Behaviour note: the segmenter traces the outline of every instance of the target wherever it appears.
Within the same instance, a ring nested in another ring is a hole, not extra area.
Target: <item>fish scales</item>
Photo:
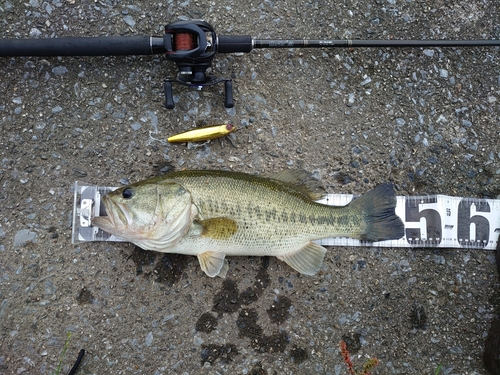
[[[225,276],[228,268],[225,255],[277,256],[301,273],[315,274],[321,266],[326,249],[311,242],[320,238],[345,236],[369,241],[402,238],[404,225],[394,211],[396,200],[392,184],[383,184],[344,207],[327,206],[315,202],[310,198],[319,196],[313,190],[314,184],[304,181],[304,173],[299,171],[285,171],[270,177],[263,177],[237,172],[204,170],[175,172],[123,187],[102,198],[109,216],[94,219],[94,224],[145,249],[193,255],[197,256],[204,271],[210,276]]]
[[[255,255],[281,255],[280,244],[289,241],[281,235],[284,231],[290,236],[306,237],[309,241],[312,235],[314,239],[335,236],[348,236],[355,235],[363,225],[361,215],[354,215],[350,212],[335,216],[331,212],[338,211],[338,207],[326,206],[313,202],[296,191],[282,186],[274,181],[254,176],[234,173],[230,175],[215,174],[209,182],[205,173],[187,175],[183,174],[179,177],[174,175],[169,177],[178,181],[191,192],[195,205],[200,208],[200,215],[203,219],[228,216],[228,207],[244,207],[243,211],[230,217],[238,223],[238,227],[242,229],[234,241],[247,241],[257,237],[262,237],[264,247],[263,252]],[[227,255],[237,255],[243,250],[233,247]],[[228,243],[223,247],[241,246],[241,243]],[[339,222],[334,228],[327,226],[319,226],[318,223],[322,222],[332,226]],[[248,182],[254,183],[249,186]]]

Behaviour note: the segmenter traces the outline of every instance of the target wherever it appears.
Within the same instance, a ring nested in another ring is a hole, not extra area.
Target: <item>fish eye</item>
[[[125,199],[129,199],[133,197],[134,193],[134,190],[132,188],[128,187],[124,189],[123,189],[122,193],[122,197]]]

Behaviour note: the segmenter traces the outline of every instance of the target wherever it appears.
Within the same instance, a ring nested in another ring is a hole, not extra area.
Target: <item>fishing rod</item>
[[[263,39],[255,39],[248,35],[218,35],[210,24],[201,20],[188,20],[171,23],[165,26],[165,34],[161,36],[123,36],[101,37],[77,37],[30,39],[0,39],[0,57],[29,56],[102,56],[162,54],[178,66],[178,76],[174,78],[167,77],[164,81],[165,107],[172,110],[175,106],[172,85],[176,83],[198,89],[224,82],[225,86],[225,107],[231,109],[234,105],[231,79],[214,77],[206,74],[207,69],[211,67],[215,53],[247,53],[257,48],[326,48],[343,47],[347,48],[364,47],[471,47],[500,46],[500,40],[351,40]]]

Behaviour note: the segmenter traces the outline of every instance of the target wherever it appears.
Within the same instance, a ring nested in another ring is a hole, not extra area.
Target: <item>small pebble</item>
[[[197,336],[195,336],[193,340],[193,344],[196,346],[201,346],[204,342],[205,341],[201,338]]]
[[[153,341],[153,333],[151,332],[149,332],[146,337],[145,342],[146,346],[151,346]]]
[[[355,99],[355,95],[354,93],[350,93],[348,97],[347,106],[350,107],[354,104]]]
[[[262,118],[265,120],[271,120],[271,118],[267,111],[263,110],[265,111],[262,111]]]
[[[128,15],[124,17],[123,16],[123,20],[128,26],[133,27],[134,27],[136,23],[132,16]]]
[[[362,86],[364,86],[368,84],[372,81],[370,77],[368,77],[364,79],[361,83]]]
[[[52,69],[52,73],[56,75],[62,75],[68,72],[68,69],[66,67],[62,66],[57,66]]]
[[[27,243],[30,242],[34,242],[37,238],[37,233],[33,232],[28,229],[22,229],[24,230],[19,230],[16,234],[14,240],[14,246],[23,246]]]
[[[29,34],[31,38],[37,38],[41,36],[42,34],[42,33],[39,29],[35,28],[33,28],[31,29]]]
[[[423,53],[425,53],[423,54],[429,57],[433,57],[434,55],[434,50],[428,49],[424,49]]]
[[[470,127],[472,126],[472,122],[471,122],[468,120],[462,120],[462,125],[466,127]]]

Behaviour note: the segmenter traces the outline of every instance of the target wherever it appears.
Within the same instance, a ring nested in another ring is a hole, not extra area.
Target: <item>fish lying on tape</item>
[[[307,180],[307,172],[296,170],[286,170],[266,178],[238,172],[202,170],[188,170],[171,173],[122,187],[103,196],[103,202],[108,216],[100,216],[93,219],[93,225],[147,250],[193,255],[197,256],[202,269],[210,277],[225,277],[228,270],[226,255],[237,256],[275,256],[302,274],[313,275],[318,272],[322,264],[326,249],[311,241],[331,237],[349,237],[371,242],[402,238],[404,234],[404,224],[395,213],[396,199],[392,183],[382,184],[343,207],[330,206],[313,202],[323,196],[318,191],[319,185],[317,181]]]

